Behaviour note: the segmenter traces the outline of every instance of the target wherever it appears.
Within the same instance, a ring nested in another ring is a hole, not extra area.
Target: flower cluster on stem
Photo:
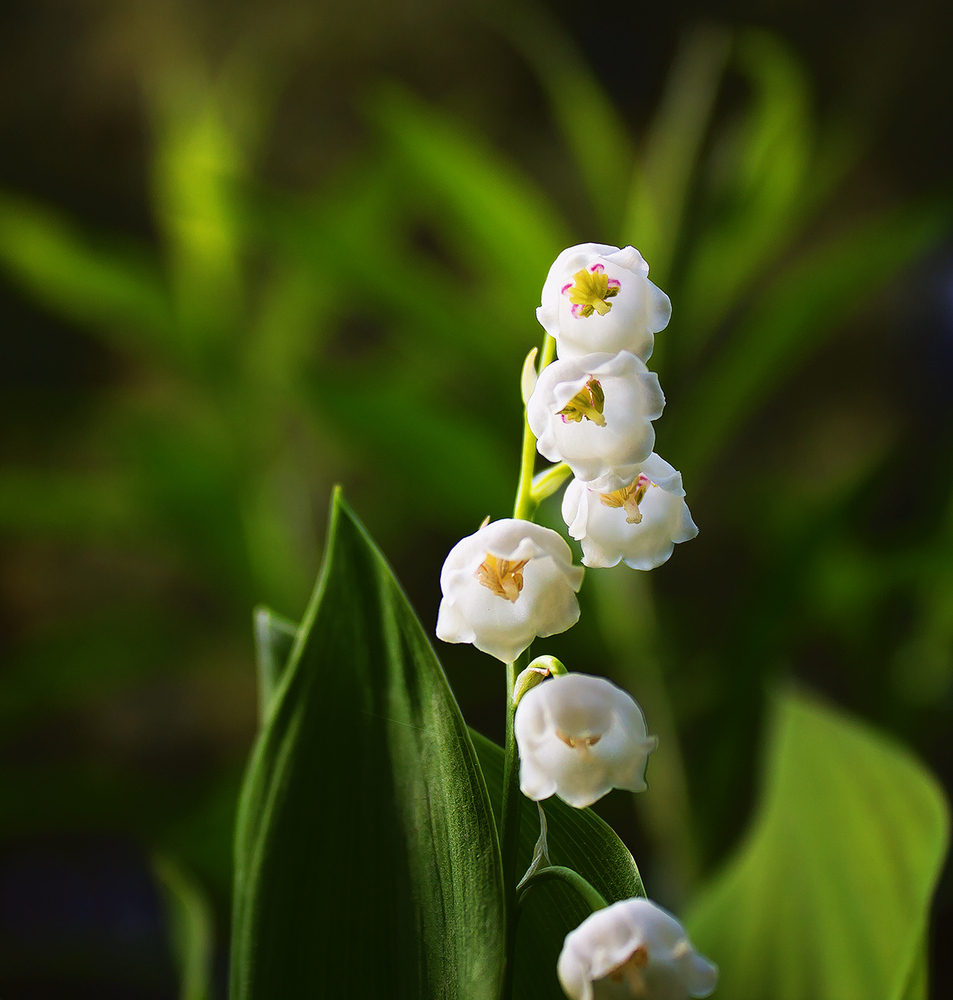
[[[574,808],[586,808],[614,788],[644,791],[647,759],[657,746],[636,700],[604,678],[569,671],[553,657],[541,657],[526,666],[532,640],[565,631],[577,622],[584,568],[573,565],[572,549],[558,533],[533,522],[538,505],[570,479],[560,508],[570,537],[579,542],[584,567],[610,567],[622,562],[638,571],[655,568],[670,558],[675,545],[697,535],[679,472],[655,453],[655,422],[662,414],[666,401],[657,376],[647,368],[656,335],[670,322],[670,298],[648,279],[649,267],[637,250],[590,243],[568,248],[557,257],[545,281],[537,317],[546,332],[542,348],[529,353],[520,379],[525,412],[520,474],[513,517],[485,523],[450,549],[440,577],[442,596],[435,633],[442,641],[471,644],[507,664],[507,727],[500,841],[512,924],[503,1000],[509,1000],[519,900],[541,880],[560,877],[596,912],[567,937],[557,970],[564,990],[572,1000],[633,997],[642,1000],[680,1000],[708,995],[715,987],[717,968],[692,950],[680,923],[644,898],[620,901],[611,906],[575,871],[550,863],[541,802],[554,794]],[[515,870],[521,793],[540,803],[541,835],[531,868],[518,885]],[[554,464],[534,477],[536,451]]]

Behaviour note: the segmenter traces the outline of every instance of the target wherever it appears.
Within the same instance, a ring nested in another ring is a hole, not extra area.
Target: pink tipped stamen
[[[621,288],[621,283],[619,280],[610,278],[608,281],[608,288]]]
[[[573,283],[571,282],[562,286],[561,290],[561,294],[565,294],[573,287]]]
[[[574,304],[571,308],[571,313],[574,318],[578,318],[583,310],[584,306],[580,304]]]
[[[605,269],[603,264],[597,263],[590,267],[590,273],[603,273]]]

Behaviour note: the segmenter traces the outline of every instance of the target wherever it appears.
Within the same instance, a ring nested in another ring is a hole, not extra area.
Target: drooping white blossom
[[[632,568],[646,570],[659,566],[670,557],[676,544],[693,538],[698,532],[684,498],[681,477],[668,463],[653,453],[637,470],[630,470],[623,476],[607,476],[591,482],[573,480],[566,489],[562,504],[562,514],[571,537],[581,542],[584,564],[589,567],[612,567],[623,561]]]
[[[648,899],[628,899],[595,912],[566,937],[557,965],[558,977],[565,993],[572,1000],[683,1000],[709,996],[717,985],[718,967],[696,952],[678,919]]]
[[[648,371],[643,361],[627,350],[615,354],[599,353],[554,362],[542,370],[525,412],[540,453],[549,460],[568,464],[577,478],[590,481],[645,461],[652,451],[656,435],[651,422],[661,415],[665,400],[656,375]]]
[[[524,520],[505,519],[483,525],[477,532],[460,540],[450,551],[442,569],[440,581],[443,598],[439,607],[436,636],[446,642],[467,642],[505,662],[512,662],[536,637],[552,635],[569,629],[580,617],[576,596],[585,570],[572,564],[572,550],[557,532]]]
[[[558,357],[562,359],[593,353],[628,351],[647,361],[653,350],[654,334],[666,328],[671,315],[671,303],[668,296],[648,279],[648,266],[637,249],[629,246],[623,248],[587,242],[561,252],[552,266],[545,281],[537,314],[539,322],[556,341]]]
[[[569,673],[542,682],[526,692],[515,711],[514,730],[520,754],[520,785],[522,793],[536,802],[555,794],[573,807],[582,808],[590,805],[615,787],[638,791],[646,790],[645,773],[648,755],[658,746],[656,737],[648,735],[642,710],[630,695],[604,678],[576,673]]]

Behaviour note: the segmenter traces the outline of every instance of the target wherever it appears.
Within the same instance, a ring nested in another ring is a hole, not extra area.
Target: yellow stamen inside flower
[[[564,422],[581,422],[584,418],[593,422],[600,426],[607,426],[603,414],[605,402],[605,397],[600,382],[594,378],[589,378],[585,385],[557,414],[563,417]]]
[[[656,485],[644,476],[640,475],[631,484],[618,490],[600,495],[601,503],[610,508],[623,508],[626,513],[626,522],[632,524],[639,524],[643,518],[639,507],[649,487]]]
[[[631,996],[635,998],[642,998],[646,996],[646,983],[641,970],[649,963],[649,956],[647,947],[643,944],[638,946],[627,960],[608,973],[607,978],[613,982],[619,984],[626,982]]]
[[[619,293],[619,282],[610,280],[602,267],[598,266],[590,269],[582,269],[573,275],[573,284],[568,290],[570,302],[579,309],[574,309],[573,314],[578,317],[589,318],[595,311],[600,315],[606,315],[613,306],[608,300]]]
[[[595,745],[601,740],[602,736],[598,735],[579,738],[568,735],[557,729],[556,734],[559,739],[572,749],[579,749],[584,752]]]
[[[511,602],[516,601],[523,587],[523,568],[529,560],[512,561],[500,558],[488,553],[485,559],[478,569],[475,575],[480,584],[488,588],[494,595],[502,597]]]

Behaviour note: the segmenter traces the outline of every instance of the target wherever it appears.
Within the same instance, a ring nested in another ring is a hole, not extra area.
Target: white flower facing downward
[[[436,636],[445,642],[474,644],[477,648],[505,662],[512,662],[538,636],[549,636],[569,629],[580,617],[576,596],[585,570],[572,565],[572,552],[560,534],[525,520],[505,519],[483,525],[477,532],[461,540],[450,551],[442,569],[440,581],[443,598],[439,607]]]
[[[718,968],[694,950],[681,924],[668,912],[646,899],[628,899],[596,911],[566,937],[557,965],[558,977],[565,993],[573,1000],[684,1000],[709,996],[717,986]]]
[[[570,536],[581,542],[584,564],[589,567],[612,567],[623,561],[632,568],[643,570],[653,569],[668,560],[676,544],[693,538],[698,532],[684,498],[681,477],[668,463],[653,453],[636,471],[630,470],[622,477],[605,477],[591,482],[571,481],[563,497],[562,511]]]
[[[575,357],[590,353],[628,351],[647,361],[653,350],[654,334],[666,328],[671,315],[671,303],[668,296],[648,279],[648,266],[637,249],[630,246],[623,248],[599,244],[589,243],[571,247],[561,253],[552,266],[543,287],[541,305],[537,310],[537,318],[546,331],[556,339],[559,358]]]
[[[648,755],[658,746],[656,737],[648,736],[642,710],[630,695],[604,678],[575,673],[569,673],[543,682],[526,693],[520,701],[515,714],[514,729],[520,756],[520,787],[524,795],[538,801],[555,794],[575,808],[586,808],[615,787],[638,791],[646,790],[645,773]]]
[[[656,375],[648,371],[644,363],[631,352],[621,351],[615,354],[599,353],[554,362],[543,369],[527,404],[526,415],[540,453],[550,461],[567,463],[578,478],[590,481],[644,461],[652,451],[656,435],[651,422],[661,415],[665,400]]]

